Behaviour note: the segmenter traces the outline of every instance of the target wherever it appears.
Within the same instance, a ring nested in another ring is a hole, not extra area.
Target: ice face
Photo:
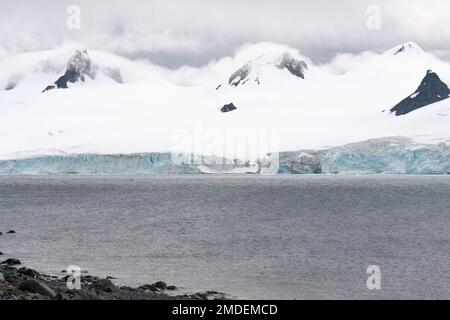
[[[83,174],[87,175],[102,174],[188,174],[211,173],[251,173],[314,174],[320,173],[327,174],[450,174],[450,145],[442,143],[437,145],[423,144],[417,144],[406,138],[385,138],[362,142],[325,150],[306,150],[280,153],[279,157],[266,159],[255,164],[249,164],[236,160],[223,161],[217,157],[199,156],[191,161],[178,161],[170,153],[161,153],[126,155],[96,155],[92,154],[61,156],[46,156],[24,159],[0,161],[0,174],[28,174],[32,175],[45,174]]]
[[[450,146],[446,144],[431,145],[425,144],[422,145],[416,144],[405,138],[384,138],[357,143],[331,149],[318,151],[307,150],[294,153],[286,153],[281,158],[280,169],[280,173],[314,173],[337,174],[381,174],[385,173],[398,174],[445,174],[450,173]]]
[[[45,156],[26,159],[0,161],[0,174],[18,174],[41,175],[64,174],[82,174],[86,175],[105,174],[141,174],[164,173],[201,173],[196,167],[188,164],[176,164],[172,162],[170,154],[157,154],[119,155],[96,155],[92,154],[63,156]]]

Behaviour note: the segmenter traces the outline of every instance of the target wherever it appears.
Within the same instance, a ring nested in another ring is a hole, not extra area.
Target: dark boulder
[[[96,282],[100,280],[100,278],[95,276],[89,275],[83,275],[81,278],[81,282],[86,283],[91,283]],[[69,276],[70,278],[70,275]]]
[[[443,82],[441,80],[437,74],[430,70],[428,70],[427,74],[415,92],[411,95],[403,100],[393,108],[389,111],[397,116],[405,115],[411,112],[429,105],[449,98],[450,94],[450,90],[447,85]]]
[[[19,269],[18,268],[18,273],[34,278],[40,278],[41,274],[38,272],[32,269],[27,268],[23,267]]]
[[[168,286],[167,283],[166,283],[163,281],[159,281],[155,283],[154,284],[154,285],[157,289],[162,290],[166,290]]]
[[[9,234],[16,234],[16,231],[14,230],[10,230],[6,233]]]
[[[45,296],[50,297],[56,297],[56,294],[54,290],[41,281],[30,279],[32,280],[27,280],[20,283],[18,287],[18,289],[26,292],[35,293]]]
[[[89,288],[92,289],[94,289],[97,293],[104,292],[111,293],[116,291],[119,289],[109,280],[105,279],[101,279],[91,284]]]
[[[1,264],[12,266],[16,265],[20,265],[21,263],[21,261],[17,259],[11,258],[8,259],[0,263]]]
[[[154,284],[148,284],[144,285],[137,288],[144,291],[149,291],[154,292],[159,290],[155,287],[155,285]]]
[[[232,103],[225,105],[221,108],[221,112],[223,113],[227,113],[232,111],[237,110],[237,107]]]

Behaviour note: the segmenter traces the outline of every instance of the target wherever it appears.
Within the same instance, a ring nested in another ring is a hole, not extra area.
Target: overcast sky
[[[67,41],[78,41],[90,48],[102,49],[133,58],[146,58],[156,63],[171,67],[183,65],[202,65],[211,60],[232,54],[241,44],[263,41],[273,41],[294,47],[317,62],[327,61],[340,52],[381,51],[406,41],[415,41],[426,50],[435,52],[450,60],[450,1],[446,0],[318,0],[312,1],[290,0],[90,0],[0,0],[0,56],[26,51],[52,48]],[[81,10],[81,30],[71,30],[67,29],[67,7],[76,4]],[[368,28],[367,21],[374,28]]]

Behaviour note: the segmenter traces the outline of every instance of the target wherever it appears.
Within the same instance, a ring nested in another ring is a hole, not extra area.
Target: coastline
[[[69,288],[68,283],[75,283],[73,279],[66,271],[62,271],[65,275],[61,276],[53,275],[49,275],[27,267],[18,259],[10,257],[6,258],[0,250],[0,299],[1,300],[229,300],[226,294],[215,291],[209,291],[190,294],[176,294],[178,289],[176,286],[170,285],[163,281],[158,281],[151,284],[144,284],[136,288],[125,286],[119,286],[113,283],[116,278],[110,276],[103,278],[91,275],[88,273],[80,273],[79,280],[80,287],[75,289]],[[13,229],[5,234],[0,232],[0,237],[4,237],[8,234],[16,233]]]
[[[48,275],[18,264],[19,260],[10,258],[0,263],[0,300],[229,300],[225,294],[214,291],[201,292],[193,294],[185,294],[181,295],[171,294],[176,292],[177,288],[174,286],[168,286],[165,282],[161,281],[152,284],[148,284],[135,288],[124,286],[116,286],[113,282],[113,277],[102,278],[86,274],[80,276],[81,284],[81,289],[69,289],[67,286],[67,279],[69,276],[60,277],[53,275]]]

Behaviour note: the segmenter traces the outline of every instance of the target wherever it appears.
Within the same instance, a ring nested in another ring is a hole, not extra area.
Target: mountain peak
[[[398,116],[407,114],[413,111],[426,106],[449,98],[450,96],[450,90],[446,84],[442,81],[436,73],[431,70],[428,70],[425,76],[420,85],[414,93],[408,97],[403,100],[393,108],[390,111]]]
[[[285,52],[280,54],[274,55],[263,54],[248,62],[243,66],[231,75],[228,81],[229,85],[235,86],[242,85],[246,83],[250,80],[257,84],[261,84],[261,74],[263,69],[267,67],[275,67],[282,70],[286,70],[290,72],[290,74],[302,79],[305,79],[305,72],[308,68],[308,66],[304,61],[297,58],[288,52]]]
[[[424,51],[419,45],[414,42],[408,42],[403,44],[402,44],[395,47],[391,49],[386,51],[385,54],[397,55],[412,54],[422,54],[425,52]]]
[[[68,83],[75,83],[79,81],[85,82],[85,77],[86,75],[93,79],[95,76],[95,72],[93,69],[91,61],[87,51],[87,49],[77,49],[74,55],[69,59],[65,73],[52,85],[48,86],[43,92],[44,92],[58,88],[59,89],[68,89]]]
[[[92,62],[87,49],[77,49],[73,55],[68,60],[65,72],[60,78],[46,88],[43,92],[55,89],[67,89],[69,84],[70,83],[85,82],[87,78],[95,79],[99,72],[118,83],[123,83],[121,72],[119,68],[113,68],[104,66],[102,67]]]
[[[77,72],[80,74],[89,74],[91,70],[91,62],[87,49],[77,49],[74,55],[69,59],[68,63],[67,70],[74,70],[72,71]]]

